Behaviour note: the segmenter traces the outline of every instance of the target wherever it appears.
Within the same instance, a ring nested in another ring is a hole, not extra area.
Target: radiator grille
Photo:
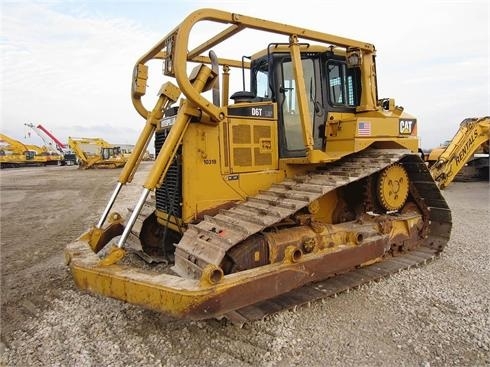
[[[268,166],[272,166],[273,162],[273,151],[272,147],[273,141],[273,130],[269,123],[253,122],[250,124],[237,124],[233,126],[231,131],[232,139],[232,159],[233,169],[235,172],[242,171],[253,171],[259,169],[263,169]]]
[[[234,148],[234,160],[233,162],[235,166],[251,166],[252,164],[252,158],[251,149],[247,147],[248,148]]]
[[[254,148],[255,164],[256,165],[272,165],[272,154],[270,153],[261,153],[259,148]]]
[[[251,139],[251,127],[248,125],[236,125],[232,127],[233,131],[233,144],[250,144],[252,140]]]
[[[264,138],[266,138],[270,139],[272,134],[271,128],[272,127],[268,126],[255,125],[254,127],[253,125],[254,139],[254,144],[258,144],[259,143],[259,139]]]
[[[170,215],[172,215],[178,218],[182,218],[182,148],[180,145],[179,147],[173,161],[170,166],[161,187],[156,189],[155,195],[156,197],[156,208]],[[155,149],[157,156],[160,151],[171,129],[165,129],[155,132]]]

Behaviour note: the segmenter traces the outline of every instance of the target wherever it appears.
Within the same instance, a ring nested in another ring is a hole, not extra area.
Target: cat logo
[[[399,122],[399,134],[404,135],[410,135],[415,132],[416,123],[416,119],[400,119]]]

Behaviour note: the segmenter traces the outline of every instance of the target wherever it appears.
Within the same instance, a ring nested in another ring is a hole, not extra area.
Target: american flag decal
[[[371,134],[371,123],[369,122],[358,122],[358,136],[370,136]]]

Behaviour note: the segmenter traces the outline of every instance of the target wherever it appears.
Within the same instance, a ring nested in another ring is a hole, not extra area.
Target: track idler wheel
[[[408,196],[409,188],[409,180],[408,175],[404,167],[400,164],[396,163],[384,169],[380,174],[377,181],[377,194],[380,205],[387,211],[395,211],[401,209],[405,203]]]

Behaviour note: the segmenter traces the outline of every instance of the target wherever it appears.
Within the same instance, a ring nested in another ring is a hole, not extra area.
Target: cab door
[[[297,89],[296,82],[294,76],[291,58],[289,54],[277,54],[273,56],[273,83],[278,106],[279,122],[278,120],[279,132],[279,153],[281,158],[300,157],[306,156],[306,152],[298,106]],[[324,93],[321,81],[321,66],[320,59],[316,55],[302,58],[305,89],[307,93],[308,107],[312,123],[312,128],[314,144],[314,149],[323,149],[325,145],[325,128],[326,110],[324,106]]]

